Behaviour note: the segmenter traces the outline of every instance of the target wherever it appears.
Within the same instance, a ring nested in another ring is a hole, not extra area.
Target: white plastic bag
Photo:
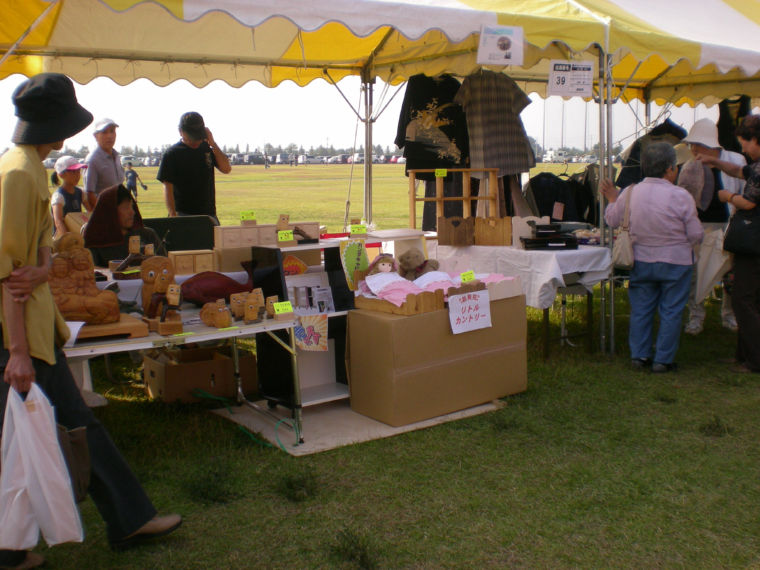
[[[19,550],[30,549],[37,545],[40,529],[48,546],[66,542],[83,540],[83,530],[66,465],[58,442],[53,409],[49,401],[37,384],[33,383],[25,402],[13,388],[9,390],[2,436],[2,469],[0,473],[0,548]]]

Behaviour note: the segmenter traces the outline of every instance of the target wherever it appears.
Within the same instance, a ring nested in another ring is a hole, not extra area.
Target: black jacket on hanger
[[[459,81],[450,75],[431,77],[420,74],[409,78],[401,109],[395,142],[396,146],[403,149],[403,154],[407,159],[405,173],[410,169],[467,168],[469,164],[469,139],[464,111],[460,105],[453,102],[460,85]],[[416,177],[427,180],[434,179],[434,173],[427,175],[421,174]]]

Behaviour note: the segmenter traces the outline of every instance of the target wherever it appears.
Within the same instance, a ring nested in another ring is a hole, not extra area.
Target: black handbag
[[[726,251],[737,254],[752,255],[760,256],[760,218],[755,211],[758,208],[753,208],[749,210],[737,210],[729,222],[724,238],[723,249]]]

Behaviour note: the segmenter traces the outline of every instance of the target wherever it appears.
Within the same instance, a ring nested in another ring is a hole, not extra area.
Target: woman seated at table
[[[123,260],[129,256],[129,239],[133,236],[140,236],[141,252],[146,244],[152,244],[156,255],[166,255],[165,247],[154,230],[143,226],[142,218],[137,205],[130,191],[123,184],[103,190],[99,195],[96,205],[84,230],[85,245],[92,253],[95,266],[107,267],[110,260]]]

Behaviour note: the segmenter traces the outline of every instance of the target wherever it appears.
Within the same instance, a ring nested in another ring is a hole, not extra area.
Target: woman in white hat
[[[717,229],[723,230],[729,218],[729,206],[719,199],[719,190],[725,190],[734,194],[740,194],[744,181],[722,172],[717,168],[711,168],[712,179],[706,174],[701,195],[695,197],[698,215],[706,232]],[[710,157],[742,167],[747,163],[741,154],[723,149],[719,143],[717,126],[712,120],[704,118],[695,122],[684,141],[695,158],[702,156]],[[697,303],[695,298],[696,288],[696,271],[695,269],[688,305],[689,318],[683,332],[696,336],[703,330],[706,312],[703,303]],[[737,331],[736,319],[732,308],[730,295],[724,289],[721,313],[723,327]]]

